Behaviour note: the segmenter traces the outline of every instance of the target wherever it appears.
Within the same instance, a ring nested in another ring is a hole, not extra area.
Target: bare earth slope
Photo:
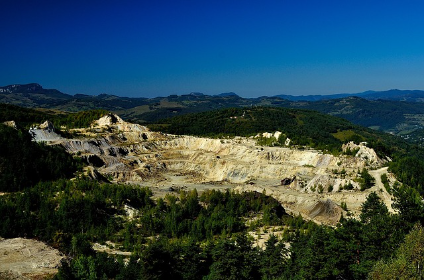
[[[107,180],[120,183],[129,183],[150,187],[157,197],[180,190],[198,189],[199,193],[207,189],[233,189],[240,192],[251,191],[264,192],[278,200],[288,212],[322,224],[335,225],[342,215],[348,215],[340,206],[342,202],[346,203],[350,215],[359,216],[361,206],[369,194],[374,191],[380,196],[391,211],[391,196],[386,191],[380,179],[381,175],[387,173],[387,168],[382,167],[384,163],[366,144],[356,145],[352,143],[347,144],[344,149],[357,150],[356,156],[335,156],[310,149],[301,150],[289,147],[268,147],[258,146],[254,138],[212,139],[189,136],[178,136],[149,131],[146,127],[125,122],[116,115],[107,115],[94,123],[91,128],[74,130],[82,136],[75,139],[65,139],[54,132],[54,128],[48,123],[32,129],[36,141],[45,141],[53,145],[61,145],[70,153],[80,155],[89,165],[86,173],[94,179]],[[17,238],[6,240],[0,240],[0,279],[40,279],[56,272],[56,268],[63,257],[58,251],[38,241]],[[377,183],[369,190],[361,191],[357,182],[361,168],[367,168]],[[389,173],[388,180],[393,181],[394,177]],[[354,188],[349,190],[344,187],[349,184]]]
[[[350,143],[343,148],[358,151],[356,156],[335,156],[310,149],[301,150],[288,147],[264,147],[256,145],[256,140],[252,138],[214,139],[186,136],[169,135],[150,131],[144,126],[128,123],[115,115],[107,115],[94,123],[90,129],[78,130],[85,137],[77,139],[56,139],[51,142],[65,147],[68,152],[80,155],[91,165],[90,174],[100,174],[114,182],[131,183],[151,187],[156,195],[161,196],[174,190],[195,188],[201,191],[208,189],[235,189],[239,191],[264,191],[279,200],[288,211],[322,223],[335,225],[344,211],[339,207],[342,202],[346,203],[351,214],[358,215],[362,204],[371,191],[377,191],[390,209],[391,198],[380,182],[380,175],[388,170],[380,168],[384,162],[365,144],[357,145]],[[378,169],[371,172],[377,183],[373,188],[361,192],[357,183],[358,173],[363,168]],[[342,188],[349,184],[354,187],[351,191]],[[49,138],[43,133],[43,140]]]
[[[6,239],[0,240],[0,279],[43,279],[48,276],[57,273],[57,268],[59,267],[61,259],[65,257],[57,250],[54,249],[39,241],[21,238],[15,238],[13,239]]]

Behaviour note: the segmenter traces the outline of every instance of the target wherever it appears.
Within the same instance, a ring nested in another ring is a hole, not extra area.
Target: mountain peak
[[[235,97],[239,97],[236,93],[232,92],[228,92],[226,93],[222,93],[217,95],[217,96],[224,97],[234,96]]]
[[[197,96],[204,96],[204,94],[200,92],[192,92],[188,95]]]
[[[1,92],[16,93],[30,93],[37,92],[41,90],[43,90],[43,88],[40,84],[36,83],[31,83],[27,84],[14,84],[2,87],[0,87],[2,90]]]

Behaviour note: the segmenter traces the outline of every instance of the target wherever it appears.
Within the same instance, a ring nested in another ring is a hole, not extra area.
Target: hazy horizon
[[[194,91],[182,93],[173,93],[158,95],[146,95],[142,96],[132,95],[132,96],[125,94],[116,94],[109,92],[105,92],[89,94],[81,92],[71,93],[65,92],[58,88],[47,87],[39,83],[33,82],[27,83],[16,83],[4,85],[0,85],[0,87],[4,87],[14,85],[38,84],[44,88],[42,89],[54,89],[66,94],[73,95],[82,94],[84,95],[97,96],[102,94],[113,95],[120,97],[128,97],[135,98],[139,97],[144,98],[167,97],[171,95],[176,95],[180,96],[183,95],[198,94],[202,94],[210,96],[216,96],[222,94],[230,93],[234,93],[243,98],[255,98],[264,96],[271,97],[279,95],[298,96],[319,96],[345,94],[359,94],[367,92],[381,92],[393,90],[399,90],[403,91],[414,90],[419,90],[424,91],[420,89],[399,89],[393,88],[395,89],[373,90],[366,90],[358,92],[341,92],[325,94],[300,94],[296,95],[292,94],[274,94],[272,95],[266,94],[254,96],[246,96],[242,93],[238,93],[233,91],[222,92],[218,93],[207,93],[200,91]]]

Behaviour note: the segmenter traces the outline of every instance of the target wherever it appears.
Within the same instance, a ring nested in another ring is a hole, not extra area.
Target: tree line
[[[0,103],[0,123],[7,121],[15,121],[19,127],[27,129],[34,124],[39,124],[48,120],[52,122],[56,128],[65,127],[68,129],[89,127],[92,122],[107,114],[107,110],[100,109],[83,111],[74,113],[49,110],[39,110],[21,107],[13,105]]]
[[[395,248],[402,248],[405,237],[416,225],[424,222],[424,205],[414,189],[401,185],[394,189],[396,214],[390,214],[376,193],[371,193],[363,205],[360,219],[342,218],[335,228],[304,221],[300,218],[287,215],[279,203],[265,194],[253,192],[244,193],[208,191],[199,195],[195,190],[153,199],[151,190],[137,186],[104,184],[82,178],[74,181],[64,180],[37,183],[33,188],[0,196],[0,236],[36,238],[47,242],[70,256],[62,265],[56,279],[121,279],[125,277],[133,279],[203,279],[364,279],[373,273],[383,273],[395,257]],[[264,249],[253,246],[253,240],[246,232],[259,226],[280,226],[288,233],[278,238],[272,237],[268,240]],[[128,264],[121,257],[109,256],[93,251],[91,244],[96,241],[104,245],[106,241],[113,241],[120,249],[133,252]],[[126,207],[132,207],[137,212],[131,220],[126,217]],[[250,229],[248,220],[255,218],[259,221]],[[286,242],[290,242],[290,248],[285,247]],[[405,249],[399,249],[406,255]]]
[[[48,146],[42,143],[36,143],[32,141],[29,133],[25,130],[16,129],[0,124],[0,191],[6,192],[22,190],[33,186],[40,181],[56,180],[62,178],[71,178],[75,172],[81,168],[81,161],[72,157],[63,148],[56,146]]]

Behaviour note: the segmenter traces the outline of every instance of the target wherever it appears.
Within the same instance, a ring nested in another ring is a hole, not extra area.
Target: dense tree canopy
[[[206,114],[199,120],[207,125],[198,123],[197,116],[188,115],[183,118],[169,120],[157,126],[179,133],[202,135],[253,135],[259,132],[280,130],[298,145],[309,145],[335,152],[344,141],[368,141],[379,153],[394,156],[390,168],[402,182],[392,187],[396,214],[391,214],[376,193],[371,193],[363,205],[359,219],[343,218],[335,228],[304,221],[301,217],[290,217],[276,199],[258,192],[207,191],[198,194],[196,190],[154,198],[151,189],[128,185],[103,184],[83,178],[67,180],[78,168],[78,162],[59,148],[34,143],[26,131],[0,125],[0,191],[8,193],[0,196],[0,236],[37,238],[59,249],[70,257],[62,265],[55,279],[365,279],[369,276],[375,279],[388,279],[391,275],[412,279],[422,279],[422,224],[424,220],[422,151],[386,136],[375,135],[365,129],[361,130],[340,119],[301,110],[255,108],[251,109],[227,109],[216,115]],[[127,262],[121,257],[95,252],[92,247],[94,241],[105,245],[107,240],[115,243],[118,249],[133,252]],[[275,228],[283,231],[282,237],[277,238],[271,234],[263,249],[255,246],[250,231]],[[58,125],[61,120],[69,127],[87,125],[98,113],[91,112],[86,114],[62,116],[56,119]],[[33,111],[22,111],[16,118],[23,126],[44,117]],[[364,189],[372,185],[372,177],[365,169],[361,173]],[[127,209],[132,209],[135,214],[129,219]]]
[[[79,164],[74,158],[59,147],[54,147],[36,143],[31,141],[30,134],[25,131],[16,129],[0,124],[0,191],[15,191],[30,187],[41,181],[53,180],[61,178],[70,178],[78,168]]]
[[[39,110],[20,107],[13,105],[0,103],[0,123],[7,121],[15,121],[19,126],[27,128],[34,124],[39,124],[47,120],[51,121],[57,128],[64,126],[69,129],[72,128],[76,128],[89,127],[91,123],[109,112],[105,110],[91,110],[74,113],[70,113],[50,110]]]

